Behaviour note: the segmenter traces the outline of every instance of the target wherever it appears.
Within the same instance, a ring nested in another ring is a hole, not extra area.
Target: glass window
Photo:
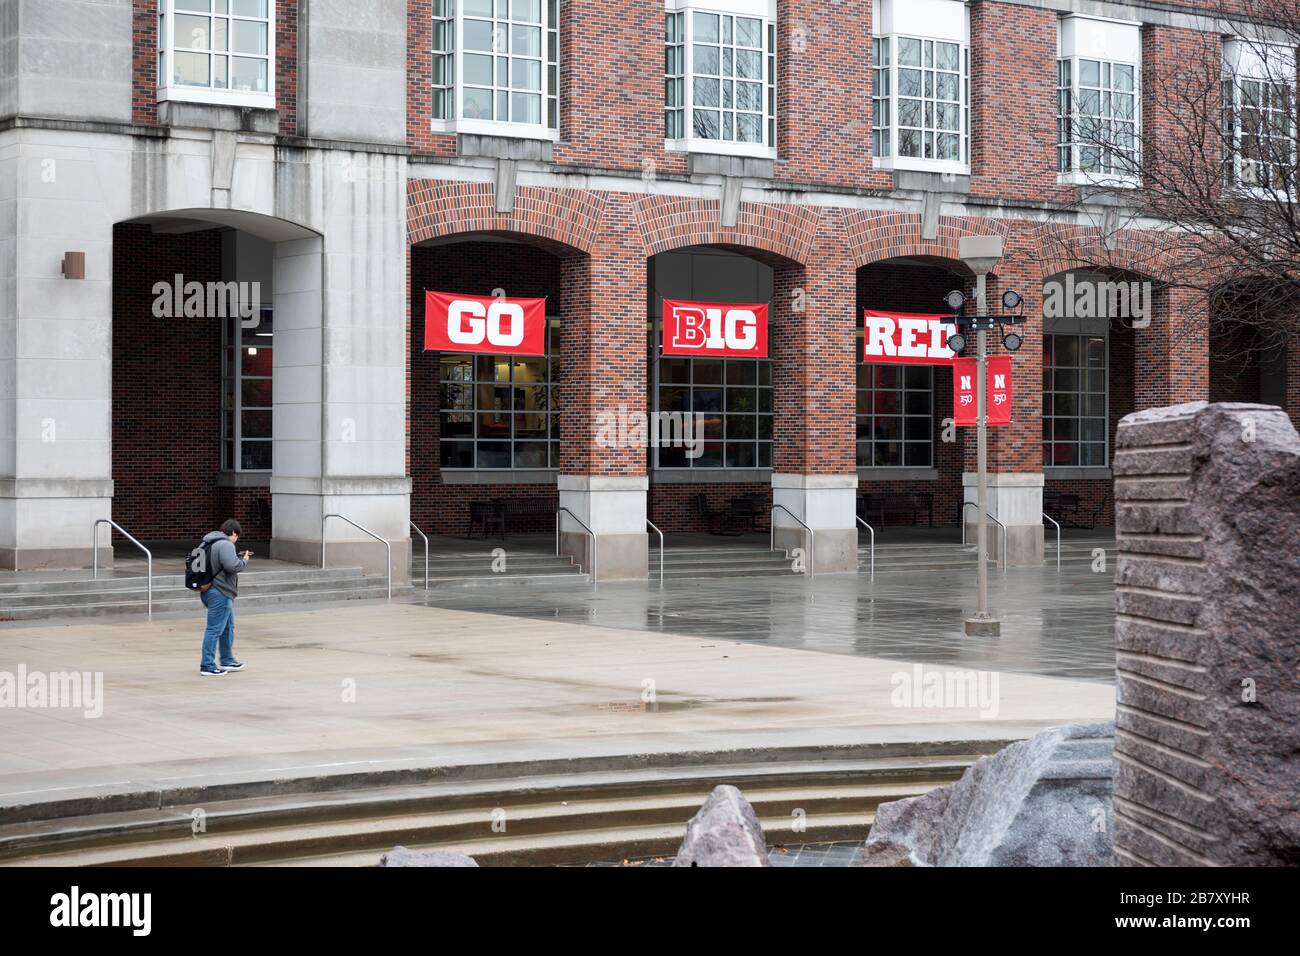
[[[559,467],[559,402],[558,319],[547,319],[546,356],[440,354],[439,373],[440,464],[443,469],[469,468],[486,469],[542,469]]]
[[[1108,462],[1108,357],[1107,338],[1098,336],[1046,334],[1044,338],[1043,376],[1043,462],[1045,466],[1106,466]]]
[[[861,361],[861,343],[859,339],[858,347],[856,406],[857,462],[859,467],[933,467],[933,370],[931,366],[875,364]]]
[[[768,16],[747,16],[690,8],[665,13],[665,134],[668,139],[694,139],[736,143],[770,150],[775,144],[775,25]],[[766,11],[766,3],[755,5]]]
[[[652,402],[655,413],[680,413],[689,417],[690,439],[701,444],[691,449],[677,439],[676,427],[661,426],[662,443],[678,446],[656,448],[657,468],[770,468],[772,463],[773,407],[770,359],[658,357],[658,393]],[[652,335],[651,355],[659,352]],[[689,452],[700,451],[694,458]]]
[[[267,94],[272,91],[272,59],[274,52],[274,8],[272,0],[161,0],[159,7],[159,86]]]
[[[263,308],[257,326],[245,329],[237,316],[225,320],[223,326],[222,399],[222,469],[228,471],[270,471],[272,467],[273,432],[272,369],[273,324],[271,309]]]
[[[1225,170],[1228,182],[1260,189],[1290,189],[1295,167],[1294,85],[1281,78],[1256,78],[1239,76],[1225,78],[1223,86],[1225,145]]]
[[[463,0],[458,12],[455,0],[432,0],[432,117],[438,120],[470,119],[558,129],[558,0]]]
[[[873,37],[873,155],[882,158],[889,157],[969,165],[969,52],[962,43],[904,36]]]
[[[1060,172],[1081,172],[1135,178],[1139,171],[1139,98],[1137,69],[1136,65],[1083,58],[1063,58],[1058,61],[1057,94],[1057,165]]]

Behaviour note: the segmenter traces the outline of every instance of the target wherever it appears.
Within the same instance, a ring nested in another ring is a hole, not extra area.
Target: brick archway
[[[594,193],[582,190],[556,190],[521,186],[516,189],[514,210],[509,214],[496,213],[494,186],[483,183],[454,183],[424,180],[408,182],[408,239],[411,244],[462,234],[510,234],[533,237],[545,248],[562,257],[576,252],[591,255],[598,245],[605,200]]]
[[[817,210],[787,205],[741,203],[735,227],[721,226],[719,202],[681,197],[649,196],[635,201],[634,212],[648,258],[661,253],[694,246],[720,246],[766,257],[771,266],[798,266],[809,263],[823,217]]]
[[[962,270],[959,247],[962,236],[996,234],[1008,239],[1009,229],[1006,221],[983,217],[945,217],[941,219],[935,239],[923,239],[921,216],[912,214],[853,211],[845,214],[845,229],[848,252],[856,268],[892,258],[919,258],[950,260]]]

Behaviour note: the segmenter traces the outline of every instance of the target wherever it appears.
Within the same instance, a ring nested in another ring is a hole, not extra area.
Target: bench
[[[485,538],[496,531],[504,542],[510,524],[526,524],[531,520],[545,515],[552,522],[558,509],[558,503],[556,499],[530,497],[526,498],[496,499],[469,502],[469,524],[466,537],[473,537],[476,524]]]
[[[1043,495],[1043,511],[1058,521],[1062,526],[1086,529],[1093,529],[1101,512],[1104,507],[1104,503],[1098,506],[1091,514],[1084,516],[1079,495],[1072,493],[1044,490]]]
[[[933,494],[926,492],[908,492],[907,493],[873,494],[861,496],[858,500],[858,515],[870,523],[874,517],[880,526],[884,526],[888,516],[907,517],[912,525],[916,526],[920,517],[925,516],[928,527],[933,527]]]
[[[733,501],[731,506],[725,508],[715,507],[710,504],[706,494],[696,494],[693,499],[694,510],[697,515],[702,518],[706,529],[710,534],[729,535],[738,535],[742,533],[741,525],[744,519],[743,515],[735,510]]]

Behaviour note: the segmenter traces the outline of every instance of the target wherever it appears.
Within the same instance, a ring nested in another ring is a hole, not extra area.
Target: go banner
[[[545,299],[515,299],[499,297],[485,297],[426,291],[425,316],[425,350],[438,351],[528,355],[538,356],[546,354],[546,330]]]
[[[747,358],[768,358],[768,306],[764,304],[736,304],[692,302],[665,299],[663,303],[662,354],[674,356],[723,356]]]
[[[864,310],[864,361],[869,363],[943,365],[953,364],[957,355],[946,346],[947,339],[958,330],[956,325],[942,320],[951,317],[943,315]]]
[[[996,356],[987,358],[987,369],[986,408],[988,425],[1002,425],[1011,423],[1012,391],[1012,375],[1011,358],[1007,356]],[[974,426],[978,424],[977,384],[978,360],[974,358],[960,358],[953,363],[953,412],[954,424],[958,426]]]

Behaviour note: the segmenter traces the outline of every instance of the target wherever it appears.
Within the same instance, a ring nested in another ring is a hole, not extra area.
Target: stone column
[[[804,266],[789,263],[776,266],[770,339],[773,361],[774,434],[773,505],[781,505],[813,529],[814,537],[786,512],[778,510],[773,516],[776,547],[812,549],[816,572],[845,572],[857,570],[855,395],[856,367],[855,342],[856,273],[846,255],[838,213],[827,212]]]
[[[409,581],[409,478],[405,476],[406,222],[405,159],[377,154],[348,154],[338,159],[317,153],[282,171],[281,184],[286,199],[301,187],[307,204],[293,216],[318,228],[322,236],[278,242],[275,248],[275,293],[273,505],[272,557],[309,564],[321,561],[322,516],[335,512],[359,523],[391,543],[394,581]],[[375,574],[385,571],[386,549],[382,544],[340,519],[331,519],[323,526],[329,566],[357,565]]]
[[[1300,780],[1295,771],[1295,732],[1300,723],[1300,699],[1295,682],[1300,663],[1300,598],[1294,584],[1300,575],[1300,438],[1283,411],[1273,406],[1197,402],[1138,412],[1120,422],[1115,463],[1119,557],[1116,577],[1117,707],[1114,858],[1119,865],[1294,865],[1300,852]]]
[[[562,372],[561,467],[558,479],[559,503],[590,528],[596,540],[595,562],[598,580],[646,579],[648,572],[646,501],[648,488],[647,449],[631,428],[609,428],[610,422],[646,414],[646,260],[628,202],[611,198],[602,223],[608,231],[597,255],[572,255],[562,261],[561,356]],[[560,548],[590,570],[592,539],[573,518],[565,515]]]

